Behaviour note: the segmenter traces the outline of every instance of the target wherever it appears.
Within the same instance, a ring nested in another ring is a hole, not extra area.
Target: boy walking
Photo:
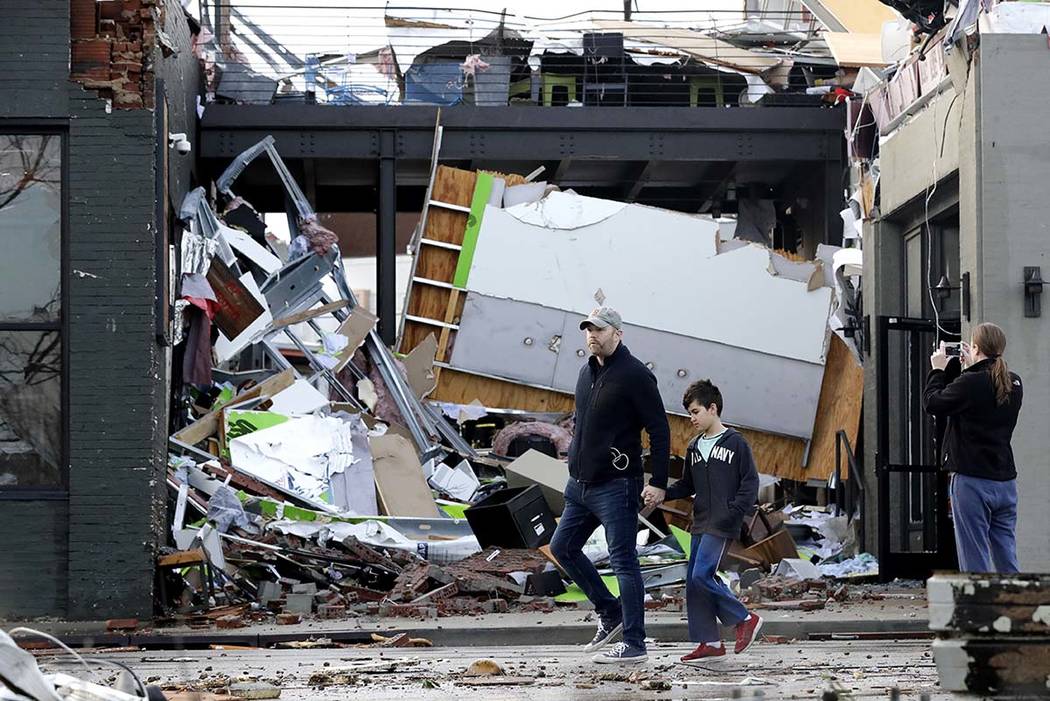
[[[689,633],[691,641],[699,644],[694,650],[681,658],[682,663],[726,655],[717,623],[736,626],[735,653],[742,653],[757,639],[762,623],[761,617],[748,611],[716,575],[718,565],[729,543],[738,536],[745,516],[752,512],[757,496],[759,479],[750,447],[742,435],[720,422],[723,400],[719,389],[706,379],[691,384],[683,396],[683,404],[699,434],[689,445],[683,478],[668,488],[665,499],[677,499],[695,494],[688,573],[686,588]]]

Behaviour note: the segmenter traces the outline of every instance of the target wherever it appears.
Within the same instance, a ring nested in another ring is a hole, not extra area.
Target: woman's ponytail
[[[997,325],[990,323],[982,323],[975,327],[973,333],[973,342],[985,356],[993,361],[990,371],[994,384],[997,404],[1002,405],[1007,403],[1013,387],[1011,378],[1006,361],[1002,356],[1006,346],[1005,332]]]

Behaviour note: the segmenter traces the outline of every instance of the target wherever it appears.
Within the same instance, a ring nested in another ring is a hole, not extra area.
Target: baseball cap
[[[581,321],[579,326],[582,331],[589,324],[601,329],[611,326],[618,330],[622,330],[622,319],[619,313],[612,308],[603,306],[595,309],[586,318]]]

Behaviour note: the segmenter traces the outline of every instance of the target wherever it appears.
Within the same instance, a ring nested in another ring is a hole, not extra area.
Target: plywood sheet
[[[840,430],[844,430],[852,446],[856,449],[862,408],[864,378],[862,366],[858,363],[843,340],[834,334],[831,340],[825,374],[820,396],[819,409],[813,436],[813,443],[806,473],[808,479],[826,479],[833,473],[835,464],[835,435]],[[848,476],[848,464],[843,456],[842,473],[844,477]]]
[[[845,67],[856,67],[871,66],[878,67],[885,66],[888,62],[883,59],[882,50],[882,38],[880,33],[825,32],[823,36],[833,56],[838,64]]]
[[[598,20],[593,24],[607,32],[622,32],[625,38],[632,39],[678,50],[704,63],[732,68],[743,73],[757,74],[780,65],[780,59],[741,49],[729,43],[689,29],[670,28],[641,22],[624,22],[608,20]]]
[[[594,293],[601,288],[609,305],[619,310],[626,323],[808,362],[823,363],[832,295],[830,288],[807,289],[807,284],[771,273],[770,250],[752,244],[716,254],[717,224],[708,220],[638,205],[630,205],[593,225],[567,230],[529,225],[515,216],[517,208],[486,210],[468,282],[468,289],[482,294],[563,309],[585,315],[595,306]],[[718,300],[698,311],[682,309],[687,300]],[[573,195],[585,209],[590,199]]]
[[[898,16],[891,8],[877,0],[802,0],[804,6],[831,30],[864,33],[881,33],[883,23],[898,20]]]

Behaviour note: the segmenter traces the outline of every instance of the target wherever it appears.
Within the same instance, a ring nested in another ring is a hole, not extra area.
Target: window
[[[0,490],[18,488],[64,489],[62,327],[62,137],[57,134],[7,134],[0,134],[0,240],[4,245],[0,258]]]

